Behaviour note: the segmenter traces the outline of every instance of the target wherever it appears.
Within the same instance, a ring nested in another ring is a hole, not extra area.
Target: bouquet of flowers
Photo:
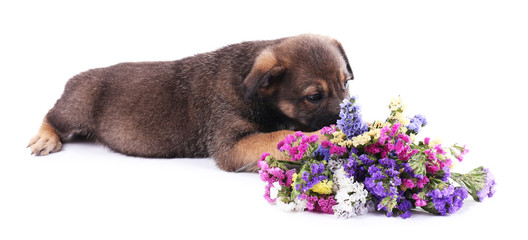
[[[258,163],[260,177],[266,184],[264,197],[269,201],[288,211],[307,211],[333,214],[345,218],[364,214],[371,211],[382,211],[388,216],[411,217],[410,210],[418,207],[430,213],[441,215],[452,214],[462,207],[465,200],[470,194],[476,202],[493,196],[495,183],[493,175],[485,168],[479,167],[465,174],[451,172],[452,160],[462,161],[464,156],[468,151],[465,146],[456,145],[445,147],[429,138],[417,141],[416,136],[427,123],[426,119],[420,115],[409,118],[403,117],[405,107],[399,98],[393,98],[389,106],[390,114],[386,121],[377,121],[370,124],[363,122],[355,98],[345,99],[341,105],[340,118],[336,124],[322,129],[321,134],[327,139],[319,139],[318,135],[307,136],[300,131],[287,137],[276,146],[284,155],[284,159],[276,159],[268,153],[264,153]]]

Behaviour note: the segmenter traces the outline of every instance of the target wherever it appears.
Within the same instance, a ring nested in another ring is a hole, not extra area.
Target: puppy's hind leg
[[[47,122],[45,118],[36,136],[31,139],[28,145],[33,155],[40,156],[48,155],[50,153],[57,152],[62,149],[62,144],[56,130]]]

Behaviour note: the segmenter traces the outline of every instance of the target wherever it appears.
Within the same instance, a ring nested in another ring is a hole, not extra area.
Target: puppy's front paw
[[[28,145],[33,155],[40,156],[48,155],[50,153],[57,152],[62,149],[62,143],[60,142],[60,138],[52,127],[44,121],[37,135],[31,139]]]

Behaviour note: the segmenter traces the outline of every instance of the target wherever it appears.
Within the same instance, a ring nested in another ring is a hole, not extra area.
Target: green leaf
[[[480,201],[477,194],[480,191],[486,186],[486,177],[487,175],[484,169],[485,168],[481,166],[476,168],[465,174],[456,173],[452,172],[450,178],[457,183],[462,186],[466,188],[475,201]]]
[[[411,167],[415,174],[417,174],[425,176],[426,172],[426,155],[421,152],[420,152],[411,157],[408,162],[410,167]]]
[[[396,196],[388,196],[384,198],[383,198],[381,202],[380,203],[381,206],[386,208],[388,212],[392,212],[394,207],[397,205],[397,201]]]

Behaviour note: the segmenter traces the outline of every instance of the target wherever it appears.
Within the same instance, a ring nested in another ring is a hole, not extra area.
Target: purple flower
[[[368,172],[371,176],[372,175],[375,173],[380,171],[381,170],[374,165],[372,165],[368,168]]]
[[[365,186],[368,188],[366,189],[380,199],[386,196],[387,194],[387,192],[383,186],[383,184],[380,180],[380,182],[375,182],[373,178],[366,178],[365,181]]]
[[[359,135],[367,131],[368,131],[368,125],[362,121],[362,118],[359,112],[359,106],[354,105],[355,99],[353,96],[350,100],[346,99],[340,104],[341,108],[340,115],[340,119],[337,120],[337,127],[342,130],[348,139]]]
[[[372,159],[371,160],[367,154],[363,154],[359,156],[359,160],[365,165],[371,165],[375,162]]]
[[[484,169],[484,170],[486,174],[486,184],[482,189],[482,190],[477,192],[478,199],[479,201],[483,201],[486,197],[491,197],[494,195],[495,191],[494,187],[495,185],[495,179],[493,175],[489,172],[489,169],[485,168]]]
[[[324,171],[325,167],[323,163],[313,163],[312,166],[311,170],[313,175],[323,174],[321,173]]]
[[[425,127],[423,126],[427,125],[427,121],[425,117],[421,115],[415,115],[414,117],[410,119],[410,123],[406,126],[407,128],[407,129],[416,134],[419,133],[421,127]]]
[[[299,190],[299,187],[302,192],[306,192],[314,186],[320,182],[324,180],[327,180],[328,178],[327,176],[323,175],[323,173],[325,169],[325,165],[322,163],[314,163],[308,166],[310,166],[310,171],[306,171],[302,172],[301,177],[301,179],[305,181],[305,184],[301,184],[296,187],[297,190]]]
[[[331,156],[330,151],[329,149],[324,147],[321,145],[319,145],[317,149],[314,151],[312,155],[317,159],[320,159],[328,161],[331,160]]]
[[[387,158],[383,158],[379,160],[379,163],[383,166],[389,168],[394,168],[396,167],[396,163],[395,160]]]
[[[451,176],[450,170],[451,169],[447,166],[443,167],[442,169],[444,173],[442,180],[442,181],[447,182],[448,182],[449,177]]]
[[[428,193],[427,196],[430,197],[434,207],[435,212],[443,216],[447,214],[452,214],[454,213],[463,206],[463,200],[467,198],[468,194],[466,188],[462,187],[454,187],[452,184],[442,190],[436,189]]]
[[[383,175],[381,171],[378,171],[373,174],[372,175],[372,179],[376,180],[380,180],[385,178],[387,177]]]
[[[475,201],[483,201],[487,197],[492,197],[495,192],[495,181],[494,176],[490,173],[488,169],[481,166],[472,170],[468,174],[451,173],[450,178],[462,186],[469,190],[469,194],[472,196]]]
[[[400,214],[400,215],[403,219],[408,218],[412,215],[411,214],[410,210],[412,207],[412,203],[408,200],[403,198],[398,205],[399,212],[400,211],[404,213]]]

